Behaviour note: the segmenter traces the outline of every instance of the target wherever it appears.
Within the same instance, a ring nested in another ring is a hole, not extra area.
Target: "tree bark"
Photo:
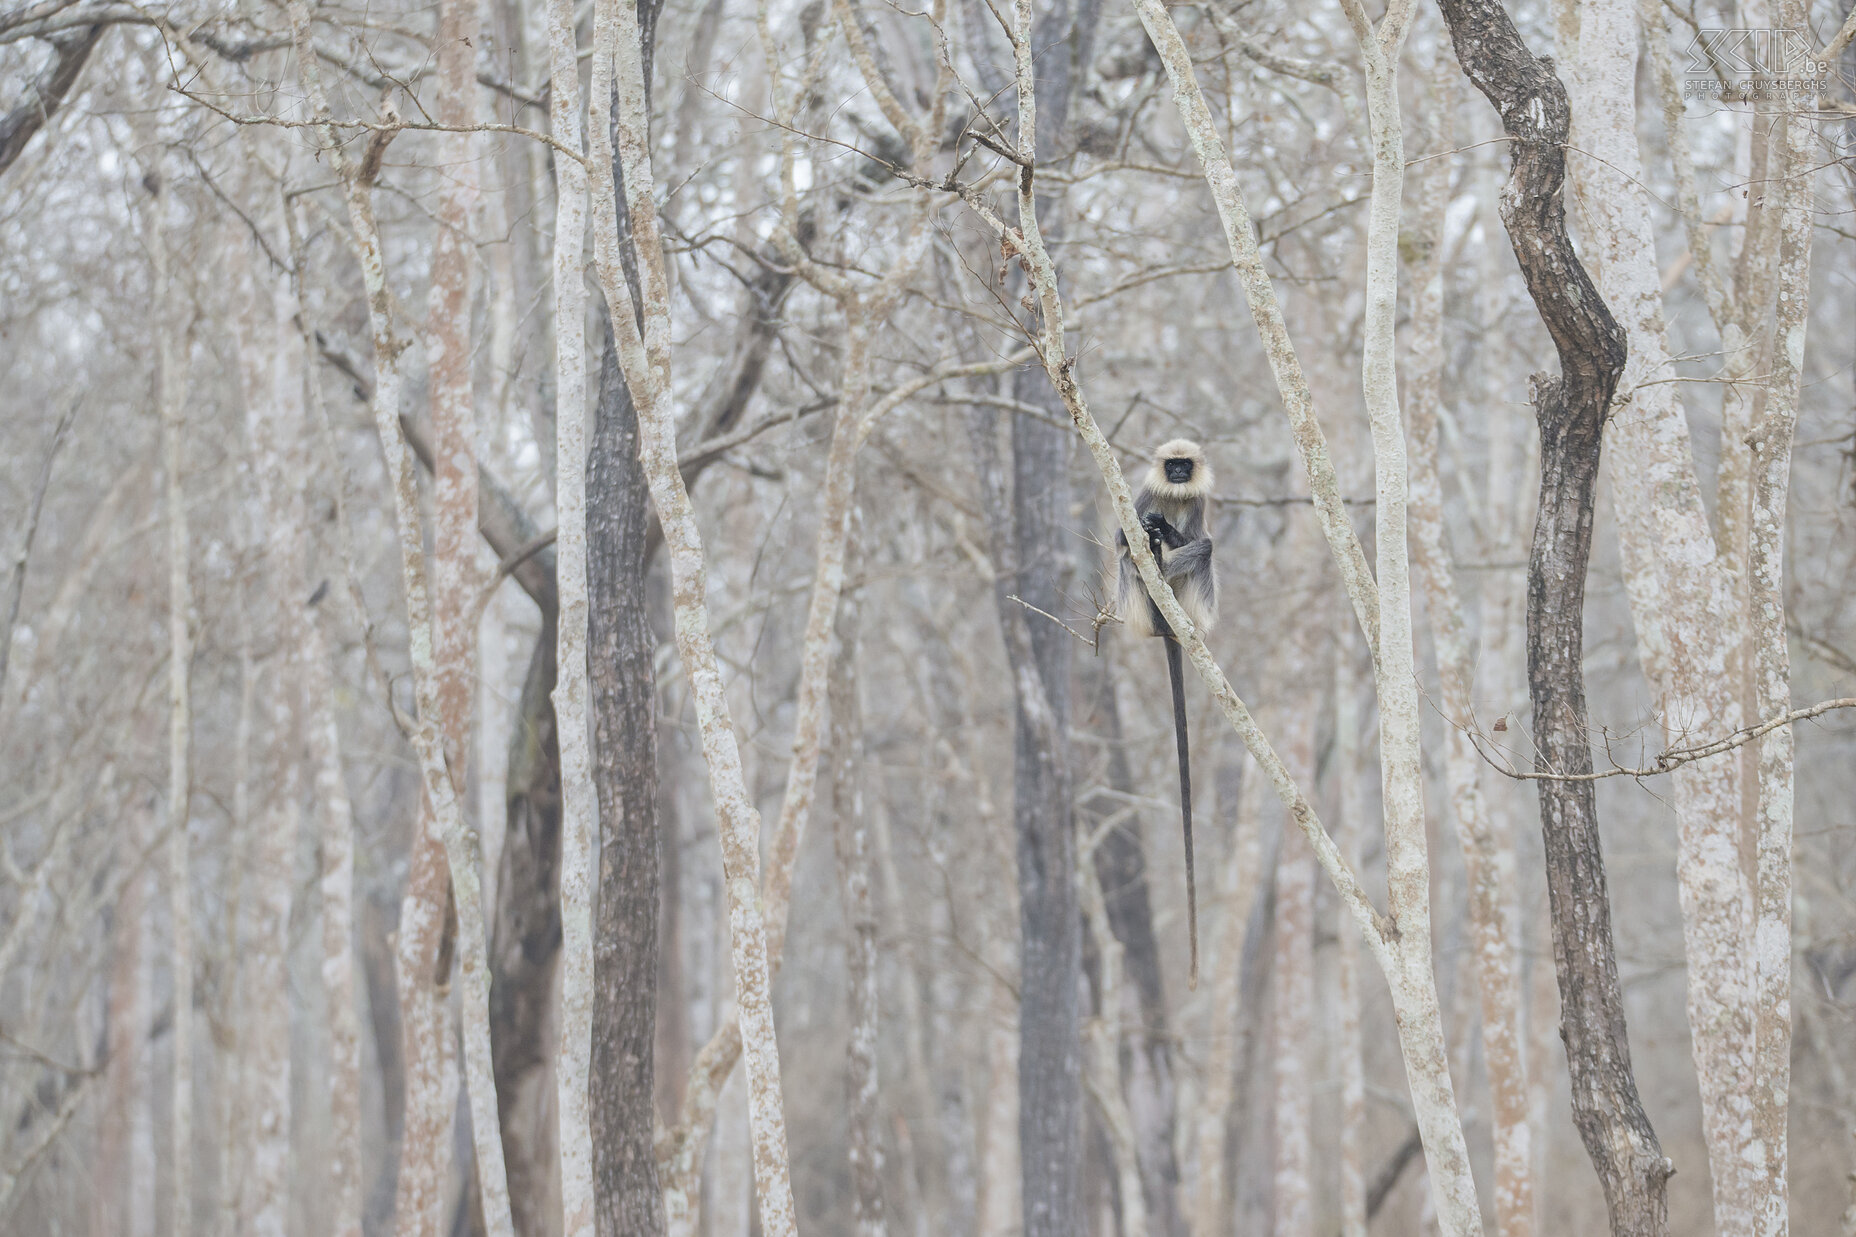
[[[1739,550],[1723,551],[1711,529],[1669,348],[1649,195],[1636,130],[1640,14],[1624,0],[1583,5],[1561,40],[1572,96],[1570,179],[1599,290],[1622,320],[1631,352],[1619,381],[1621,414],[1609,430],[1618,529],[1641,661],[1669,742],[1733,732],[1745,722],[1743,581],[1729,576]],[[1752,1091],[1756,1073],[1754,893],[1742,855],[1748,832],[1745,752],[1685,764],[1670,777],[1677,823],[1677,875],[1683,922],[1691,1051],[1699,1084],[1716,1224],[1720,1237],[1751,1237],[1759,1204],[1761,1168]],[[1771,315],[1771,255],[1776,253],[1777,193],[1770,190],[1750,202],[1736,286],[1754,338]],[[1729,389],[1722,434],[1721,509],[1728,547],[1743,537],[1750,464],[1744,448],[1752,407]],[[1784,182],[1767,161],[1773,152],[1764,121],[1751,126],[1756,163],[1746,178],[1775,188]],[[1724,334],[1729,377],[1758,367],[1758,348]]]
[[[188,322],[173,273],[164,225],[165,201],[158,193],[148,218],[149,246],[167,321],[161,324],[158,349],[157,401],[161,418],[168,567],[168,637],[169,758],[166,797],[168,888],[171,926],[174,1017],[172,1094],[169,1129],[171,1196],[169,1227],[177,1235],[193,1228],[193,991],[194,953],[189,832],[191,788],[191,623],[192,594],[189,570],[189,539],[184,480],[184,413],[188,376]],[[4,654],[0,652],[0,683],[4,680]]]
[[[115,1237],[132,1231],[130,1204],[134,1182],[129,1144],[140,1085],[141,1047],[147,1023],[143,909],[148,881],[138,872],[126,881],[111,911],[103,1075],[104,1092],[95,1153],[95,1186],[90,1199],[90,1231],[93,1237]],[[139,805],[130,807],[127,829],[118,837],[116,864],[131,868],[141,863],[149,831],[145,813]]]
[[[1129,1039],[1121,1046],[1123,1079],[1137,1142],[1149,1220],[1162,1237],[1181,1237],[1186,1229],[1179,1198],[1179,1169],[1174,1144],[1178,1116],[1164,976],[1153,919],[1148,859],[1144,852],[1139,818],[1137,814],[1098,840],[1091,858],[1103,892],[1109,924],[1122,949],[1138,1012]],[[1113,666],[1115,646],[1111,644],[1096,692],[1097,720],[1107,740],[1107,772],[1111,788],[1124,794],[1136,793],[1128,758]],[[1122,809],[1111,804],[1102,811]]]
[[[0,119],[0,177],[19,158],[35,134],[51,120],[61,107],[106,28],[105,24],[98,24],[50,40],[54,49],[51,62],[44,72],[25,89],[22,100]]]
[[[1500,1237],[1532,1237],[1534,1197],[1519,971],[1519,923],[1513,839],[1506,817],[1490,810],[1483,783],[1481,758],[1467,729],[1473,724],[1475,659],[1445,537],[1439,437],[1444,361],[1444,225],[1449,193],[1450,162],[1435,157],[1418,170],[1417,214],[1406,250],[1415,254],[1411,308],[1412,360],[1407,387],[1411,465],[1409,506],[1412,555],[1433,637],[1446,730],[1445,772],[1454,822],[1465,865],[1485,1068],[1489,1085],[1495,1156],[1494,1203]],[[1433,74],[1435,116],[1428,136],[1434,149],[1450,145],[1449,116],[1455,104],[1454,70],[1440,51]],[[1497,606],[1485,603],[1485,614],[1499,615]]]
[[[1081,1228],[1082,1058],[1078,1000],[1081,958],[1068,726],[1071,694],[1071,636],[1052,624],[1030,626],[1028,646],[1008,640],[1007,657],[1017,662],[1029,653],[1032,664],[1015,666],[1015,677],[1035,676],[1047,717],[1027,717],[1025,700],[1019,702],[1014,731],[1014,808],[1021,942],[1018,1089],[1024,1237],[1067,1237]],[[1022,416],[1010,419],[1013,573],[995,586],[1048,613],[1060,613],[1075,568],[1070,530],[1070,434],[1061,427],[1063,404],[1045,374],[1026,368],[1014,376],[1013,397],[1048,412],[1057,423]],[[1023,40],[1019,141],[1042,159],[1055,159],[1062,147],[1073,89],[1086,67],[1096,7],[1079,8],[1066,0],[1047,7],[1034,26],[1028,2],[1018,4],[1016,39]],[[1045,110],[1041,125],[1029,104],[1034,98]],[[1022,616],[1001,614],[1005,621],[1023,624]],[[1001,611],[1018,608],[1001,597]],[[1035,73],[1035,91],[1025,88]]]
[[[1592,770],[1583,682],[1583,605],[1603,426],[1626,356],[1625,333],[1610,314],[1566,236],[1562,194],[1570,113],[1565,90],[1550,66],[1530,54],[1496,0],[1440,0],[1459,61],[1472,82],[1495,106],[1510,137],[1512,166],[1501,213],[1531,296],[1557,347],[1561,375],[1534,379],[1534,400],[1540,435],[1542,478],[1529,571],[1528,668],[1536,741],[1548,772],[1580,774]],[[1666,1180],[1671,1171],[1637,1095],[1622,1004],[1593,788],[1589,781],[1542,780],[1538,783],[1562,1015],[1576,1124],[1603,1185],[1616,1237],[1662,1234],[1667,1226]]]
[[[545,608],[524,681],[509,752],[504,843],[497,872],[495,925],[490,950],[492,1048],[514,1226],[523,1237],[548,1232],[555,1199],[550,1188],[553,1160],[552,1105],[544,1085],[554,1037],[553,980],[562,937],[558,888],[561,835],[561,800],[559,754],[551,696],[555,683],[555,614]]]
[[[375,134],[358,164],[337,137],[311,33],[311,18],[306,0],[290,0],[287,10],[299,75],[311,108],[315,132],[344,189],[354,251],[366,294],[376,371],[372,414],[392,493],[417,716],[402,723],[418,759],[425,802],[437,824],[451,870],[460,961],[463,1056],[480,1197],[486,1226],[494,1237],[511,1231],[489,1023],[490,983],[481,881],[482,852],[478,835],[468,828],[446,759],[434,641],[432,603],[425,560],[416,466],[400,425],[398,355],[385,257],[372,203],[372,189],[388,135]],[[401,920],[402,939],[432,927],[416,910],[412,921]],[[413,1115],[413,1061],[407,1060],[408,1123]]]
[[[589,582],[592,605],[589,652],[594,728],[593,776],[599,799],[600,840],[594,966],[592,1123],[598,1237],[651,1237],[664,1231],[665,1218],[653,1147],[659,910],[659,837],[653,634],[647,616],[648,531],[652,522],[646,477],[638,460],[638,421],[609,330],[603,351],[595,425],[588,465]]]
[[[883,1237],[887,1231],[882,1181],[884,1155],[879,1105],[877,1048],[879,1029],[876,922],[871,893],[872,855],[870,823],[865,819],[862,781],[863,741],[857,667],[861,597],[852,589],[840,598],[835,625],[835,662],[829,696],[831,722],[829,784],[840,892],[846,923],[845,945],[849,1028],[845,1057],[853,1224],[858,1237]],[[854,513],[846,551],[847,567],[856,563],[856,522]]]
[[[588,152],[595,203],[595,262],[615,333],[622,370],[639,416],[640,457],[670,556],[678,653],[690,686],[716,806],[729,907],[740,1038],[747,1068],[757,1200],[766,1237],[792,1237],[796,1232],[776,1034],[772,1015],[768,939],[758,888],[760,816],[749,796],[714,645],[708,627],[705,560],[700,532],[677,461],[670,386],[670,292],[657,216],[637,10],[612,0],[599,0],[596,4],[592,97],[615,98],[612,129],[593,125]],[[564,111],[577,73],[570,4],[554,0],[549,4],[557,107]],[[618,165],[625,170],[624,188],[637,256],[640,321],[623,311],[634,302],[622,265],[613,188]],[[556,131],[577,145],[577,134],[557,117]],[[562,176],[578,179],[582,170],[560,159]]]
[[[1273,1237],[1313,1237],[1314,1223],[1311,1078],[1308,1054],[1312,1052],[1315,870],[1307,842],[1292,832],[1285,832],[1275,866],[1273,997],[1270,1056],[1274,1095]],[[1283,720],[1284,760],[1298,780],[1312,784],[1315,771],[1315,709],[1303,706]],[[1286,682],[1312,683],[1315,668],[1305,646],[1294,651]],[[1321,625],[1310,623],[1303,630],[1317,630]]]
[[[289,319],[294,306],[281,284],[266,296],[243,238],[234,241],[230,256],[239,298],[238,353],[242,393],[253,440],[259,501],[266,513],[264,555],[270,601],[264,610],[281,635],[266,691],[259,697],[270,772],[249,854],[250,935],[239,942],[249,1034],[241,1057],[246,1085],[242,1105],[248,1112],[238,1208],[239,1230],[262,1237],[281,1237],[287,1228],[291,1161],[290,1004],[287,971],[296,836],[300,823],[302,776],[300,593],[306,572],[292,524],[302,522],[293,500],[298,484],[287,463],[288,442],[301,423],[301,342]]]

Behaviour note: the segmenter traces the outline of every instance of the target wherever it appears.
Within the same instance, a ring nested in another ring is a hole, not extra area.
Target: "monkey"
[[[1213,560],[1213,544],[1207,529],[1207,505],[1215,477],[1200,446],[1191,440],[1175,439],[1160,445],[1135,500],[1135,510],[1162,575],[1195,628],[1203,635],[1211,629],[1216,615],[1217,583]],[[1134,635],[1164,638],[1174,713],[1187,889],[1190,951],[1189,987],[1196,989],[1198,978],[1198,947],[1188,735],[1184,698],[1182,646],[1144,586],[1123,531],[1116,531],[1118,555],[1117,612]]]

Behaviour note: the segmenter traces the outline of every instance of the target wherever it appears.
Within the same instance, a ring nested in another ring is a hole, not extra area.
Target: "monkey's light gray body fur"
[[[1161,571],[1193,626],[1202,634],[1210,630],[1216,615],[1217,587],[1206,515],[1213,475],[1198,444],[1180,438],[1159,447],[1134,507]],[[1191,780],[1181,645],[1149,595],[1133,561],[1125,533],[1118,530],[1118,612],[1133,635],[1164,637],[1174,714],[1187,890],[1190,955],[1189,986],[1196,989],[1198,977],[1198,946],[1192,836]]]
[[[1162,538],[1159,567],[1189,618],[1202,634],[1215,624],[1218,587],[1212,565],[1213,544],[1207,533],[1207,507],[1214,476],[1198,444],[1183,439],[1171,441],[1160,447],[1134,503],[1137,515],[1144,523],[1152,512],[1160,514],[1175,535]],[[1117,612],[1134,636],[1170,635],[1163,616],[1148,595],[1131,556],[1124,532],[1116,531],[1118,557]],[[1168,460],[1192,460],[1190,480],[1178,485],[1168,480],[1164,467]]]

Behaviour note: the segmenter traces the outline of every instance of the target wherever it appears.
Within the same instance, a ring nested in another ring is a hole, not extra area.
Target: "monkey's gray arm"
[[[1163,578],[1171,581],[1203,571],[1208,572],[1211,567],[1213,544],[1209,537],[1202,537],[1166,554],[1162,569]]]

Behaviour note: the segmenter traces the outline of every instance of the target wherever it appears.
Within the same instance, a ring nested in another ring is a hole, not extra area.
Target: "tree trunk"
[[[189,571],[189,540],[183,470],[184,407],[188,380],[188,318],[174,282],[164,225],[164,200],[158,197],[149,219],[148,234],[167,321],[160,326],[157,400],[162,424],[169,583],[168,629],[169,760],[166,809],[169,908],[173,940],[172,955],[174,1018],[172,1095],[169,1132],[171,1193],[170,1230],[179,1235],[193,1229],[193,990],[194,954],[189,827],[191,788],[191,587]],[[4,653],[0,651],[0,683],[4,678]]]
[[[883,1145],[879,1106],[877,1047],[879,1033],[876,922],[871,895],[872,855],[870,822],[865,818],[862,781],[863,741],[857,667],[861,597],[852,589],[841,597],[835,624],[836,655],[829,696],[830,726],[830,794],[840,892],[846,923],[846,965],[849,1032],[845,1056],[853,1220],[858,1237],[882,1237],[887,1231],[882,1187]],[[856,518],[854,512],[846,549],[847,573],[856,566]]]
[[[269,597],[263,612],[280,636],[266,690],[260,695],[269,772],[249,855],[250,937],[240,942],[249,1033],[243,1052],[248,1120],[238,1211],[240,1231],[262,1237],[281,1237],[287,1228],[291,1169],[291,1092],[290,1005],[287,972],[297,830],[300,824],[302,781],[301,655],[302,589],[306,573],[292,524],[302,522],[293,500],[299,483],[289,469],[287,444],[302,423],[301,386],[302,346],[290,317],[295,307],[282,286],[266,290],[242,239],[233,243],[232,260],[240,303],[238,350],[242,392],[253,439],[259,500],[266,513],[264,555]]]
[[[1311,1070],[1309,1056],[1314,1050],[1314,1008],[1315,866],[1306,840],[1292,830],[1285,830],[1275,863],[1273,997],[1270,1054],[1274,1099],[1273,1237],[1313,1237],[1314,1225]],[[1316,708],[1304,706],[1285,711],[1278,731],[1282,736],[1284,762],[1298,782],[1313,786],[1316,776]],[[1314,645],[1328,635],[1327,624],[1310,620],[1291,636],[1292,648],[1285,650],[1283,680],[1286,685],[1317,683],[1318,665]],[[1321,612],[1317,586],[1305,589],[1310,611]],[[1314,558],[1299,553],[1300,561],[1313,564]],[[1299,525],[1293,541],[1303,542]]]
[[[1449,189],[1449,161],[1434,158],[1418,170],[1418,204],[1406,251],[1415,253],[1411,318],[1411,369],[1406,391],[1409,411],[1411,551],[1433,637],[1446,729],[1445,771],[1453,817],[1465,866],[1484,1059],[1490,1094],[1495,1160],[1494,1203],[1500,1237],[1532,1237],[1534,1204],[1519,968],[1519,920],[1512,835],[1506,817],[1490,810],[1482,778],[1482,760],[1467,729],[1474,724],[1473,689],[1475,658],[1446,541],[1439,443],[1439,415],[1444,367],[1444,228]],[[1433,148],[1448,147],[1452,135],[1447,120],[1456,102],[1455,71],[1440,52],[1433,72],[1435,116],[1428,135]],[[1492,604],[1484,610],[1493,617],[1500,611]]]
[[[1745,722],[1742,679],[1745,621],[1729,566],[1737,552],[1721,553],[1710,525],[1669,352],[1651,209],[1636,131],[1640,18],[1635,3],[1606,0],[1579,7],[1576,33],[1564,31],[1562,49],[1572,95],[1570,177],[1599,290],[1621,319],[1631,352],[1618,384],[1630,411],[1610,428],[1614,499],[1629,596],[1643,664],[1668,742],[1731,733]],[[1752,1237],[1763,1157],[1755,1144],[1754,897],[1742,855],[1747,833],[1744,752],[1684,764],[1670,777],[1677,823],[1677,874],[1684,929],[1688,1016],[1719,1237]],[[1749,404],[1730,395],[1724,409],[1721,472],[1724,532],[1737,541],[1743,534]],[[1749,203],[1740,289],[1761,324],[1768,318],[1776,200],[1763,209]],[[1726,339],[1729,375],[1757,354]],[[1747,179],[1765,185],[1782,185],[1782,173],[1757,165]],[[1771,155],[1766,122],[1752,125],[1755,153]]]
[[[131,874],[111,911],[105,1035],[104,1090],[95,1154],[95,1184],[90,1201],[91,1237],[119,1237],[132,1231],[131,1203],[134,1185],[130,1143],[140,1088],[143,1043],[147,1026],[144,914],[147,880],[139,873]],[[126,831],[118,838],[116,863],[132,870],[141,863],[149,832],[146,812],[138,805],[129,808]]]
[[[556,1200],[551,1189],[554,1164],[553,1107],[546,1083],[554,1036],[553,979],[562,937],[558,891],[561,819],[559,755],[551,695],[555,682],[555,621],[552,609],[545,609],[524,682],[509,751],[504,839],[496,885],[495,928],[490,950],[492,1046],[513,1219],[521,1237],[549,1232]]]
[[[1014,807],[1022,953],[1018,1069],[1021,1186],[1025,1237],[1069,1237],[1081,1229],[1082,1061],[1078,1000],[1081,958],[1069,744],[1071,636],[1051,623],[1029,626],[1029,648],[1008,640],[1008,656],[1016,662],[1028,652],[1034,663],[1015,666],[1015,677],[1035,675],[1049,716],[1030,718],[1021,698],[1015,722]],[[1048,377],[1034,368],[1014,376],[1013,397],[1046,411],[1058,424],[1016,415],[1011,422],[1011,523],[1015,571],[995,586],[1048,613],[1061,613],[1075,568],[1071,535],[1070,434],[1062,428],[1063,406]],[[1052,4],[1027,34],[1044,121],[1019,140],[1033,143],[1038,159],[1055,158],[1064,140],[1068,110],[1076,79],[1086,71],[1095,9]],[[1000,597],[1001,611],[1018,607]]]
[[[1124,1083],[1138,1147],[1149,1219],[1160,1237],[1183,1237],[1186,1225],[1179,1203],[1179,1169],[1174,1146],[1177,1112],[1164,976],[1153,919],[1148,858],[1144,852],[1138,814],[1099,839],[1092,856],[1096,877],[1101,884],[1109,923],[1124,952],[1135,1004],[1136,1017],[1132,1039],[1121,1047]],[[1096,719],[1107,741],[1107,772],[1111,789],[1130,795],[1136,790],[1129,763],[1114,672],[1116,648],[1111,642],[1096,692]],[[1122,810],[1118,803],[1100,810]]]
[[[1543,469],[1529,573],[1528,675],[1544,772],[1576,776],[1592,771],[1583,683],[1583,607],[1602,434],[1610,399],[1625,364],[1625,340],[1566,236],[1562,195],[1569,114],[1566,92],[1549,65],[1533,58],[1496,0],[1443,0],[1442,7],[1464,72],[1498,110],[1511,141],[1511,175],[1502,197],[1502,215],[1531,296],[1556,345],[1562,374],[1533,381]],[[1538,782],[1555,950],[1562,1002],[1561,1026],[1571,1077],[1575,1121],[1602,1182],[1616,1237],[1662,1234],[1667,1225],[1666,1181],[1671,1171],[1639,1100],[1631,1069],[1593,789],[1590,780],[1545,780]]]
[[[768,932],[759,894],[760,815],[749,796],[709,623],[704,546],[678,465],[670,387],[670,291],[657,215],[637,9],[601,0],[596,4],[592,97],[615,99],[612,128],[595,124],[589,143],[596,238],[596,266],[615,332],[622,369],[638,415],[641,460],[671,560],[678,655],[691,688],[717,812],[729,907],[741,1050],[747,1067],[757,1196],[761,1221],[767,1237],[791,1237],[796,1231],[777,1043],[771,1003]],[[550,10],[558,135],[578,141],[565,112],[578,74],[570,4],[552,0]],[[637,253],[640,323],[623,310],[633,299],[623,270],[614,191],[616,167],[625,168],[624,189]],[[580,177],[569,160],[558,164],[564,181]]]
[[[608,330],[601,365],[599,394],[588,466],[589,587],[592,604],[589,651],[594,728],[593,776],[599,799],[600,841],[594,967],[591,1123],[594,1142],[595,1207],[599,1237],[651,1237],[664,1231],[665,1217],[653,1150],[654,1080],[660,901],[654,642],[647,615],[647,534],[651,521],[646,478],[638,459],[638,422]]]

